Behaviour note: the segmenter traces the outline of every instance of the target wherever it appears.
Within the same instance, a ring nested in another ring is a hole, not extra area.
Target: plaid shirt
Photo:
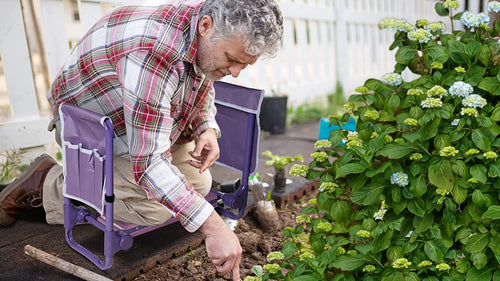
[[[186,142],[182,133],[192,128],[197,135],[207,128],[219,130],[214,118],[215,114],[213,82],[206,79],[194,66],[197,50],[196,25],[201,1],[174,1],[157,5],[158,1],[150,1],[122,6],[100,20],[95,25],[81,40],[57,76],[48,93],[48,100],[52,104],[55,121],[59,119],[57,109],[62,102],[68,102],[111,117],[115,132],[114,153],[118,155],[129,154],[136,182],[143,187],[152,198],[165,205],[188,231],[196,231],[214,209],[186,180],[185,176],[171,162],[170,146],[176,142]]]

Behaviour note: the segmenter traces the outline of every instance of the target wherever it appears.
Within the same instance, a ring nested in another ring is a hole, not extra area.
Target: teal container
[[[318,140],[324,139],[328,139],[332,130],[336,130],[339,129],[339,126],[335,125],[330,126],[330,122],[328,118],[325,117],[320,119],[320,123],[319,130]],[[344,124],[343,129],[351,131],[356,131],[356,121],[354,117],[351,117],[349,121],[345,123]]]

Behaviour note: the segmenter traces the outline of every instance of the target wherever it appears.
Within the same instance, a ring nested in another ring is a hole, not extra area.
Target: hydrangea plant
[[[345,108],[348,113],[341,117],[330,116],[331,123],[339,126],[353,115],[357,118],[356,133],[339,130],[332,131],[329,140],[315,144],[316,151],[326,153],[327,157],[316,158],[308,165],[293,165],[289,174],[318,180],[319,192],[317,198],[312,199],[297,218],[298,227],[287,227],[283,230],[284,240],[280,258],[265,266],[258,280],[374,280],[477,281],[500,280],[500,104],[500,56],[499,43],[500,22],[490,24],[487,14],[454,13],[459,6],[457,1],[446,0],[435,5],[438,14],[462,21],[465,27],[464,31],[450,30],[447,34],[443,24],[420,20],[414,25],[398,19],[384,19],[379,27],[395,30],[395,39],[390,49],[397,49],[395,71],[379,79],[369,79],[351,96]],[[415,79],[406,82],[401,74],[406,68],[417,75]],[[499,12],[500,3],[494,1],[489,4],[490,12]]]

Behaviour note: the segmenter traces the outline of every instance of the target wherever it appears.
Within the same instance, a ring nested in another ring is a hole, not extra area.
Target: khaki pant
[[[141,225],[160,225],[172,216],[165,206],[150,198],[141,186],[137,185],[135,182],[130,160],[116,156],[113,158],[114,168],[114,192],[115,196],[114,209],[114,217],[116,220]],[[43,187],[43,204],[46,214],[46,219],[49,224],[64,224],[63,213],[64,198],[63,195],[63,170],[61,166],[55,165],[47,174]],[[187,181],[193,185],[196,190],[204,197],[210,190],[212,182],[212,177],[208,170],[200,175],[199,170],[189,165],[186,161],[191,159],[187,151],[193,151],[195,143],[192,141],[185,144],[174,144],[171,149],[172,157],[172,162],[186,177]]]

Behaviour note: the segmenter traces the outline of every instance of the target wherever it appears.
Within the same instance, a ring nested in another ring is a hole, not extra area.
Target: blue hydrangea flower
[[[487,101],[483,98],[480,96],[476,94],[472,94],[462,100],[462,104],[466,107],[473,108],[483,108],[487,103]]]
[[[461,20],[468,28],[472,28],[477,27],[481,24],[483,23],[487,25],[488,23],[489,25],[490,20],[489,16],[484,13],[475,14],[471,12],[467,11],[462,14],[461,19]]]
[[[405,173],[401,172],[397,172],[392,174],[390,180],[391,184],[395,184],[400,186],[401,187],[407,186],[409,184],[408,179],[408,175]]]
[[[460,121],[460,119],[454,119],[451,123],[452,126],[458,126],[458,125]]]
[[[464,98],[470,95],[473,91],[473,87],[469,84],[462,81],[458,81],[453,83],[448,92],[453,96],[464,97]]]
[[[403,81],[401,75],[397,73],[387,73],[389,74],[385,74],[382,78],[382,81],[386,84],[392,86],[396,86],[400,85]]]
[[[492,1],[488,3],[488,11],[490,12],[494,12],[496,13],[500,11],[500,2],[496,1]]]

